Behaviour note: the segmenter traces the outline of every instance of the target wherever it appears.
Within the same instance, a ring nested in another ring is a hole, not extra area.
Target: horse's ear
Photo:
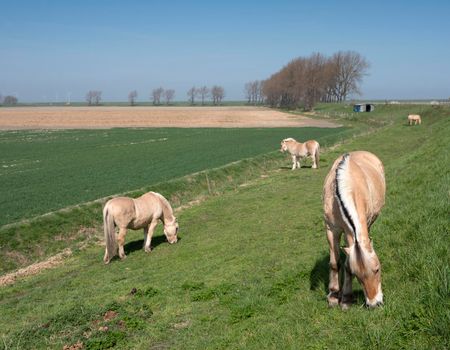
[[[350,247],[341,247],[341,248],[347,256],[350,255]]]

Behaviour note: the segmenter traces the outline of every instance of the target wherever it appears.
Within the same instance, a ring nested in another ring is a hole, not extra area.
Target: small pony
[[[408,121],[409,125],[413,125],[414,122],[414,125],[421,124],[421,119],[420,115],[408,115]]]
[[[373,247],[373,243],[369,236],[369,230],[379,214],[384,204],[386,188],[383,163],[373,154],[365,151],[355,151],[339,157],[334,163],[325,180],[323,194],[323,206],[327,237],[330,249],[330,269],[328,302],[329,306],[335,306],[341,304],[342,309],[347,309],[352,304],[352,279],[355,274],[363,287],[366,305],[372,308],[383,303],[383,295],[381,287],[381,265]],[[339,245],[342,232],[345,232],[345,239],[348,246],[343,248],[347,256],[345,263],[344,281],[341,294],[339,283]]]
[[[303,143],[298,142],[292,138],[287,138],[281,141],[281,147],[280,152],[284,152],[287,151],[291,154],[293,163],[292,170],[295,170],[296,167],[300,169],[300,158],[308,157],[309,155],[313,161],[312,169],[317,169],[319,164],[319,154],[320,146],[318,142],[314,140],[310,140]]]
[[[176,243],[179,226],[170,204],[161,194],[153,192],[149,192],[136,199],[127,197],[117,197],[110,200],[104,205],[103,214],[104,232],[106,244],[104,259],[105,264],[108,264],[113,257],[117,254],[117,249],[115,227],[119,227],[119,232],[117,240],[119,247],[119,257],[122,259],[126,258],[124,250],[125,237],[128,229],[144,229],[144,248],[148,254],[151,250],[150,242],[159,219],[164,223],[164,233],[167,239],[170,244]]]

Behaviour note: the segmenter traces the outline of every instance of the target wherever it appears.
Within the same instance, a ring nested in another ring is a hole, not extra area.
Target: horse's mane
[[[364,262],[366,258],[364,251],[361,247],[360,243],[361,243],[360,237],[361,227],[358,219],[358,215],[354,201],[351,195],[352,189],[352,185],[351,181],[352,177],[349,168],[350,154],[346,153],[336,168],[336,178],[335,195],[337,199],[343,220],[351,230],[354,238],[354,250],[353,248],[354,255],[350,253],[350,263],[352,270],[359,269],[362,271],[364,270]]]
[[[352,186],[351,181],[351,175],[349,172],[349,166],[350,154],[346,153],[342,158],[336,169],[336,180],[335,193],[343,219],[352,232],[356,243],[359,241],[360,228],[357,211],[353,200],[351,197]]]
[[[173,218],[173,210],[170,204],[166,198],[159,193],[151,191],[153,192],[150,192],[157,196],[160,200],[163,206],[168,210],[169,210]]]
[[[297,141],[293,138],[287,138],[282,141],[284,142],[288,142],[292,141],[296,142]]]

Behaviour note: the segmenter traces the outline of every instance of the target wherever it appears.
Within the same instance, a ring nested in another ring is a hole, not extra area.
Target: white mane
[[[336,170],[336,192],[335,194],[338,200],[340,212],[345,222],[352,232],[356,241],[359,241],[359,237],[361,230],[361,226],[358,218],[358,214],[352,196],[352,178],[349,172],[349,162],[350,156],[347,152],[343,157]]]
[[[287,138],[282,141],[284,142],[288,142],[292,141],[296,142],[297,141],[293,138]]]

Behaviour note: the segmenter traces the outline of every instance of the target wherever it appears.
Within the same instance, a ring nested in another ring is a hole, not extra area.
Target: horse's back
[[[104,216],[107,212],[110,215],[112,215],[117,226],[122,227],[126,227],[132,220],[135,215],[135,209],[133,199],[128,197],[116,197],[106,202],[104,209]]]
[[[306,148],[308,152],[308,153],[313,154],[319,149],[319,143],[315,140],[309,140],[304,143]]]
[[[354,178],[355,193],[355,197],[361,201],[361,206],[365,208],[366,213],[368,216],[369,226],[373,216],[377,216],[384,204],[385,200],[385,184],[384,167],[380,159],[375,155],[366,151],[358,151],[350,153],[351,176]]]
[[[384,204],[385,196],[385,187],[384,168],[382,163],[376,155],[366,151],[357,151],[349,153],[348,176],[350,180],[349,186],[354,194],[355,205],[360,207],[361,210],[365,212],[369,225],[378,214]],[[342,226],[343,222],[335,194],[336,194],[336,171],[344,156],[342,155],[336,159],[325,180],[323,192],[323,205],[325,220],[335,226]]]

